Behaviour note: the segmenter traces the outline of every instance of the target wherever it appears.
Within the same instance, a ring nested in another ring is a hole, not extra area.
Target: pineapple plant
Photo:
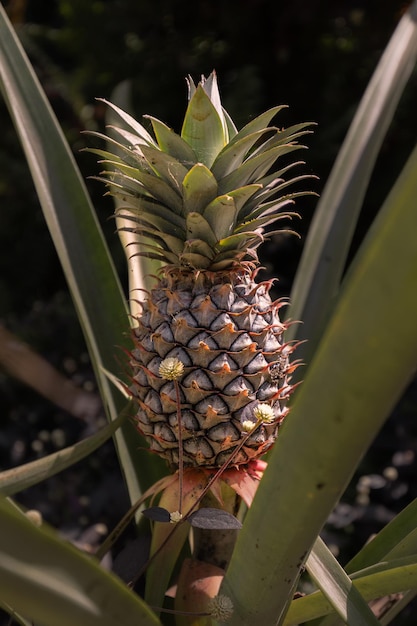
[[[189,567],[180,568],[177,624],[225,621],[232,614],[230,624],[316,623],[372,621],[367,602],[395,591],[400,599],[383,617],[387,624],[413,596],[408,590],[415,562],[415,503],[410,504],[350,561],[345,572],[357,579],[358,587],[343,583],[345,575],[317,537],[369,444],[415,371],[416,319],[416,292],[398,281],[399,268],[411,286],[417,273],[414,240],[417,153],[413,153],[385,204],[358,259],[350,269],[322,343],[285,428],[282,444],[269,459],[269,466],[237,542],[221,588],[202,588],[200,582],[222,577],[217,570],[203,580],[196,549]],[[79,308],[99,380],[104,382],[114,363],[114,346],[123,343],[122,333],[126,323],[124,303],[111,265],[103,261],[103,242],[81,179],[45,98],[0,7],[1,82],[6,99],[28,157],[43,209]],[[117,624],[162,624],[150,607],[161,606],[180,543],[188,524],[153,524],[153,552],[146,571],[147,605],[96,562],[44,528],[33,525],[10,499],[0,498],[2,532],[2,604],[14,619],[49,624],[97,623],[110,626]],[[374,135],[374,129],[384,127],[411,71],[416,29],[412,14],[415,3],[405,15],[371,82],[336,165],[327,196],[334,201],[317,215],[320,235],[332,219],[340,223],[336,261],[343,258],[343,245],[355,220],[352,205],[362,202],[364,172],[369,174],[382,137]],[[146,158],[136,145],[161,146],[162,140],[143,141],[145,130],[120,112],[128,128],[113,145],[117,153],[103,155],[125,179],[105,176],[124,207],[125,222],[135,227],[122,232],[141,242],[146,231],[137,229],[138,210],[126,204],[122,190],[135,181],[125,166],[135,167]],[[11,495],[53,473],[74,463],[80,443],[2,475],[2,485]],[[184,470],[184,499],[194,504],[201,493],[201,474],[216,478],[222,470],[201,465]],[[313,558],[306,561],[324,595],[322,605],[317,592],[291,601],[300,569],[309,550]],[[162,358],[157,376],[181,389],[187,366],[175,357]],[[280,335],[281,350],[275,363],[268,361],[272,378],[291,380],[291,365]],[[257,460],[222,471],[237,486],[237,475],[248,476],[253,469],[263,470],[264,461]],[[180,484],[165,476],[161,503],[171,512],[179,500],[174,492]],[[102,384],[103,398],[110,417],[115,420],[120,396]],[[272,419],[274,400],[258,403],[253,412],[259,425]],[[386,306],[387,292],[403,315],[395,333],[386,333],[392,311]],[[171,203],[159,202],[155,189],[141,189],[142,199],[166,208]],[[125,451],[121,459],[127,481],[132,487],[131,456]],[[240,420],[243,435],[228,460],[252,432],[249,420]],[[210,599],[202,608],[196,601],[196,593],[186,595],[187,587]],[[181,143],[167,130],[171,157]],[[225,120],[232,143],[233,128],[225,113],[217,107],[219,119]],[[316,229],[313,246],[324,254],[329,241],[318,241]],[[241,166],[261,144],[259,138],[243,156]],[[167,254],[163,235],[152,252]],[[328,393],[317,402],[317,389],[325,386]],[[158,485],[142,494],[145,499],[162,488]],[[216,125],[208,127],[207,146],[212,140]],[[223,532],[212,538],[212,545],[221,543]],[[267,185],[268,171],[255,184]],[[205,117],[196,106],[197,119],[203,124]],[[340,617],[326,616],[332,606]],[[396,354],[396,368],[386,354]],[[140,467],[141,479],[151,463]],[[193,572],[200,586],[191,586]],[[129,251],[130,270],[136,260]],[[135,358],[135,368],[147,367]],[[375,112],[381,102],[391,104]],[[143,171],[154,177],[154,168]],[[358,595],[361,582],[366,593]],[[143,303],[144,315],[151,304]],[[293,523],[308,518],[309,524]],[[98,283],[107,287],[97,292]],[[281,183],[275,184],[277,197]],[[348,225],[343,214],[348,209]],[[321,285],[333,284],[328,278]],[[182,164],[192,168],[185,158]]]
[[[112,127],[112,138],[99,134],[114,150],[93,150],[101,157],[106,169],[101,177],[116,200],[120,234],[130,233],[140,255],[153,259],[161,265],[155,285],[148,291],[133,325],[134,348],[131,353],[132,377],[131,391],[137,403],[136,424],[153,451],[165,458],[172,467],[178,467],[181,460],[185,467],[218,468],[231,459],[234,466],[243,466],[264,454],[274,443],[280,426],[288,411],[287,400],[292,391],[291,376],[299,362],[291,360],[295,345],[283,341],[287,325],[279,317],[284,300],[272,301],[270,294],[272,280],[256,282],[259,265],[257,250],[266,238],[266,227],[297,215],[288,210],[304,191],[290,191],[289,187],[308,176],[286,177],[294,166],[303,163],[288,160],[287,155],[303,147],[297,140],[308,132],[309,123],[303,123],[282,129],[268,124],[283,107],[274,107],[251,121],[239,131],[221,104],[216,75],[213,71],[208,78],[202,77],[198,85],[188,78],[189,101],[180,136],[159,120],[148,116],[154,136],[129,115],[111,103],[107,103],[124,124]],[[129,264],[138,263],[137,257],[125,246]]]

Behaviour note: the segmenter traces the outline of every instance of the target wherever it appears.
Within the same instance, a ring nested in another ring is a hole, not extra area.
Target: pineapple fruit
[[[162,263],[156,285],[147,293],[134,327],[134,348],[131,353],[132,377],[131,391],[137,403],[136,426],[149,442],[151,450],[161,455],[175,468],[180,463],[179,440],[182,446],[182,461],[185,466],[217,468],[232,458],[232,465],[241,466],[265,453],[273,444],[287,411],[286,402],[292,390],[291,375],[298,363],[290,359],[295,346],[282,341],[286,325],[278,316],[284,301],[272,301],[269,293],[272,281],[256,282],[258,263],[257,249],[264,240],[266,227],[295,214],[286,210],[302,192],[288,192],[288,187],[306,176],[286,179],[286,175],[296,163],[281,158],[302,147],[296,139],[309,132],[307,123],[283,129],[268,125],[282,107],[273,108],[254,119],[238,132],[233,122],[221,104],[215,72],[202,79],[197,86],[188,78],[189,101],[180,136],[158,119],[149,117],[154,136],[127,114],[114,105],[107,103],[124,123],[112,129],[118,139],[106,139],[115,151],[94,150],[103,158],[106,168],[101,178],[117,201],[117,216],[125,221],[122,230],[132,232],[141,254]],[[137,263],[127,247],[128,263]]]

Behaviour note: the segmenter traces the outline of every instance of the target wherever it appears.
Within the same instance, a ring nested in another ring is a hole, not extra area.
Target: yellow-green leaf
[[[219,152],[221,151],[225,144],[224,128],[221,120],[215,107],[201,85],[198,86],[188,105],[181,133],[181,137],[189,144],[194,151],[199,161],[210,168]]]

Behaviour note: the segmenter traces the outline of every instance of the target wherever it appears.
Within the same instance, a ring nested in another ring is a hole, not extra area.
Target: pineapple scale
[[[271,282],[255,283],[252,272],[240,271],[209,278],[202,273],[197,281],[195,275],[175,277],[167,275],[148,293],[134,332],[134,349],[131,354],[133,373],[132,393],[138,404],[136,416],[137,428],[149,442],[151,450],[161,455],[173,466],[179,466],[177,389],[174,382],[163,379],[159,373],[160,362],[169,357],[176,357],[184,364],[184,372],[178,380],[184,464],[190,466],[219,467],[227,461],[247,433],[241,425],[248,420],[256,421],[253,411],[259,403],[269,403],[276,418],[269,423],[264,422],[251,434],[232,461],[233,465],[245,464],[265,453],[274,444],[279,426],[287,413],[286,400],[291,390],[289,357],[293,347],[283,344],[282,337],[286,327],[278,318],[282,301],[272,302],[269,293]]]

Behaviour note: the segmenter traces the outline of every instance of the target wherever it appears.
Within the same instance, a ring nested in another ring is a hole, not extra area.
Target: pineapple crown
[[[116,216],[122,219],[123,226],[119,230],[132,232],[140,255],[161,261],[167,269],[188,269],[220,272],[238,268],[248,262],[257,263],[256,249],[264,239],[264,229],[280,220],[297,215],[287,210],[297,196],[309,193],[305,191],[288,192],[288,186],[312,176],[304,175],[286,179],[285,175],[293,167],[304,162],[297,161],[276,168],[276,162],[289,153],[304,147],[296,142],[299,137],[312,131],[306,130],[313,123],[302,123],[283,129],[267,125],[284,106],[275,106],[254,119],[238,131],[229,115],[222,106],[215,71],[207,79],[203,76],[197,85],[188,77],[189,100],[180,136],[157,118],[145,116],[150,121],[154,136],[132,117],[112,103],[103,100],[117,115],[124,125],[110,127],[117,138],[92,133],[107,141],[113,152],[96,149],[91,151],[100,156],[106,168],[100,177],[117,203]]]

